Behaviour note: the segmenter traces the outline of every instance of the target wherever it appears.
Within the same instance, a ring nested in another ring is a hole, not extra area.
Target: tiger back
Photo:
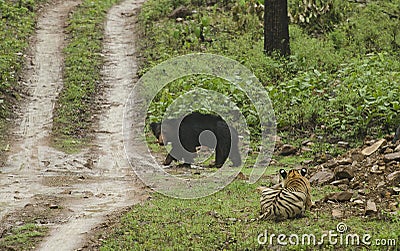
[[[311,199],[311,189],[309,181],[304,177],[308,171],[304,167],[300,172],[296,170],[290,170],[287,174],[284,169],[280,169],[280,174],[283,178],[282,187],[277,189],[271,188],[267,188],[262,191],[261,201],[261,219],[267,219],[282,220],[302,216],[306,210],[309,210],[312,204]]]

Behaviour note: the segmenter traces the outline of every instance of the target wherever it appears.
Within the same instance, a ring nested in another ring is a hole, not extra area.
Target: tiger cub
[[[311,199],[311,190],[310,183],[307,178],[304,177],[308,171],[303,167],[300,172],[297,170],[291,170],[287,173],[283,168],[279,172],[283,179],[282,186],[281,188],[267,188],[262,191],[262,195],[260,200],[261,204],[261,214],[260,219],[265,219],[282,220],[302,216],[306,210],[310,209],[312,204]]]

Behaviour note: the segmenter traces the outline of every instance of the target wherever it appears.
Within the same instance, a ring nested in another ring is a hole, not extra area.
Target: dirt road
[[[72,250],[81,248],[89,231],[103,220],[106,215],[123,207],[135,204],[147,196],[142,185],[136,178],[125,157],[123,147],[122,124],[124,104],[134,84],[136,76],[136,64],[134,54],[134,15],[143,1],[127,0],[112,8],[107,16],[104,45],[105,65],[102,73],[105,93],[103,106],[98,125],[94,125],[97,132],[92,146],[78,154],[70,155],[58,151],[49,146],[54,104],[62,85],[63,49],[65,45],[65,34],[63,30],[68,14],[80,1],[57,1],[46,7],[38,21],[38,27],[32,43],[32,50],[25,75],[29,96],[26,103],[21,110],[21,114],[13,135],[14,139],[6,165],[1,169],[0,178],[0,216],[1,222],[0,233],[13,225],[24,224],[24,217],[31,215],[38,219],[36,223],[50,226],[51,232],[38,247],[39,250]],[[139,148],[137,154],[141,154]]]

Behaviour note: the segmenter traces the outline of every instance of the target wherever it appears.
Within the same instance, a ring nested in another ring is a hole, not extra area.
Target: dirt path
[[[107,16],[104,52],[106,63],[103,71],[105,90],[103,108],[98,125],[96,139],[90,149],[75,155],[68,155],[49,147],[49,137],[52,124],[52,112],[55,100],[62,86],[62,49],[64,45],[65,35],[63,31],[68,13],[80,2],[71,0],[56,3],[47,8],[39,19],[32,56],[31,68],[27,70],[27,76],[32,76],[26,80],[30,95],[26,105],[22,110],[21,119],[14,133],[15,141],[5,166],[0,174],[0,218],[1,222],[0,233],[6,228],[16,224],[15,221],[21,221],[21,215],[25,215],[37,210],[35,217],[40,216],[38,222],[51,228],[50,234],[39,246],[39,250],[73,250],[82,247],[86,234],[95,226],[103,221],[106,215],[121,208],[135,204],[146,197],[143,187],[135,177],[125,157],[123,147],[122,124],[124,104],[135,81],[136,71],[134,48],[133,15],[143,1],[127,0],[111,9]]]

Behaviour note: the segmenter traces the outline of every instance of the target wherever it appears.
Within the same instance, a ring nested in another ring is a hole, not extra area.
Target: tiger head
[[[280,174],[283,179],[282,186],[286,189],[292,191],[305,193],[307,196],[306,208],[310,208],[311,206],[311,188],[309,180],[304,176],[308,173],[306,168],[302,168],[300,171],[295,169],[293,169],[288,172],[287,173],[284,169],[280,169]]]

